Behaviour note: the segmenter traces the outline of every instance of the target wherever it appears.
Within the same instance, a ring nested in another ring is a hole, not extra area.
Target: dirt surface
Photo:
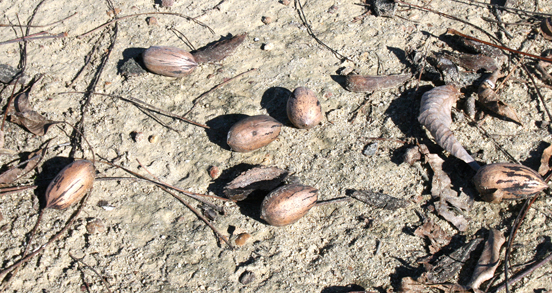
[[[112,2],[120,16],[152,12],[172,12],[192,17],[205,26],[176,15],[142,15],[123,19],[82,37],[87,32],[113,19],[108,3],[101,1],[34,1],[1,0],[2,24],[26,23],[34,12],[33,24],[48,26],[31,28],[30,32],[68,33],[66,37],[31,40],[27,43],[25,74],[30,78],[43,73],[29,97],[33,109],[51,120],[78,124],[84,114],[84,135],[98,158],[109,161],[150,177],[136,160],[161,180],[190,191],[223,196],[222,187],[250,165],[263,164],[287,169],[303,183],[319,189],[319,201],[345,196],[353,189],[370,189],[412,202],[408,208],[386,211],[355,200],[316,207],[296,223],[283,227],[270,226],[260,219],[259,200],[234,204],[210,200],[227,211],[212,222],[233,243],[239,233],[252,234],[245,244],[231,251],[196,215],[171,196],[148,182],[128,180],[97,180],[84,209],[68,232],[23,266],[10,281],[6,292],[107,292],[92,268],[105,277],[112,292],[300,292],[399,291],[402,277],[418,278],[425,269],[417,260],[429,254],[429,240],[413,233],[427,218],[435,222],[453,240],[438,253],[445,255],[475,238],[486,237],[491,227],[508,233],[524,202],[518,200],[492,204],[481,201],[471,181],[475,171],[434,144],[432,136],[417,122],[421,94],[439,83],[422,80],[418,92],[415,78],[398,87],[368,94],[347,92],[339,82],[341,69],[354,68],[358,74],[381,75],[408,73],[413,69],[405,55],[408,49],[432,52],[452,49],[443,38],[448,27],[485,40],[490,38],[473,26],[437,14],[398,6],[393,17],[366,16],[358,22],[352,21],[367,11],[358,1],[302,1],[302,10],[316,38],[350,60],[343,60],[315,40],[300,16],[298,3],[283,4],[273,0],[243,1],[176,1],[169,9],[145,0]],[[517,67],[499,95],[517,111],[524,126],[490,116],[481,124],[488,136],[462,115],[463,98],[454,111],[452,129],[460,142],[481,164],[511,161],[493,142],[524,164],[537,170],[542,150],[551,143],[548,116],[527,75]],[[5,147],[20,153],[34,151],[50,139],[48,153],[38,170],[17,181],[16,185],[39,184],[39,189],[0,196],[0,252],[2,269],[19,260],[38,216],[46,184],[66,165],[73,149],[76,157],[93,158],[85,141],[78,147],[69,145],[72,128],[65,124],[53,125],[45,136],[36,136],[12,123],[5,123]],[[126,78],[120,74],[122,65],[152,45],[169,45],[192,50],[173,28],[182,33],[195,48],[246,32],[245,42],[223,61],[201,65],[186,78],[171,78],[149,73]],[[402,161],[408,145],[394,141],[379,141],[375,155],[362,154],[373,137],[396,139],[417,138],[445,160],[444,169],[451,177],[453,189],[474,198],[473,207],[463,215],[470,221],[466,231],[460,232],[433,211],[430,191],[433,172],[426,163],[415,167]],[[526,264],[549,255],[552,249],[552,200],[547,191],[533,204],[514,242],[510,262],[516,273]],[[495,23],[484,21],[483,17],[496,19],[488,7],[451,1],[430,1],[429,8],[460,18],[500,38],[509,47],[539,55],[552,44],[539,35],[533,40],[536,24],[507,25],[513,39],[506,38]],[[265,147],[249,153],[233,153],[225,143],[229,127],[245,115],[268,114],[284,124],[278,139]],[[285,107],[290,91],[304,85],[316,93],[325,114],[322,124],[310,130],[295,129],[286,116]],[[191,108],[195,99],[220,83],[252,68],[256,69],[205,95],[187,118],[211,127],[206,129],[139,108],[119,98],[93,95],[85,108],[87,96],[79,92],[89,91],[136,99],[181,116]],[[62,228],[79,205],[63,210],[47,210],[29,251],[37,249]],[[552,264],[547,264],[513,286],[514,292],[542,292],[552,290]],[[1,44],[0,62],[17,68],[21,55],[20,43]],[[552,14],[551,1],[510,1],[509,7]],[[450,282],[467,283],[480,249]],[[96,162],[98,177],[132,176],[119,169]],[[26,28],[1,27],[0,40],[17,39]],[[501,19],[507,24],[527,19],[529,15],[504,12]],[[208,172],[210,165],[223,169],[222,176],[213,181]],[[2,86],[1,101],[5,106],[14,87]],[[549,109],[552,92],[549,87],[539,86]],[[244,272],[252,272],[255,278],[245,286],[239,281]],[[106,229],[87,230],[87,224],[100,220]],[[512,60],[501,69],[507,74],[518,61]],[[1,156],[3,167],[18,156]],[[504,280],[499,267],[494,287]],[[156,17],[158,25],[148,25],[147,17]],[[186,198],[195,207],[202,211],[202,204]],[[529,58],[525,59],[531,71],[536,62]],[[468,96],[476,87],[462,89]],[[87,264],[90,269],[73,259],[71,255]],[[365,103],[364,112],[354,113]],[[75,14],[62,22],[48,25]]]

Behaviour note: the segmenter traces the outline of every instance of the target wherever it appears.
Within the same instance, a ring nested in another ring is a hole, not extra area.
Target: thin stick
[[[107,22],[89,31],[78,36],[77,37],[77,38],[81,38],[98,30],[112,23],[132,17],[146,15],[172,15],[181,17],[194,22],[197,24],[206,28],[213,34],[215,33],[210,27],[195,19],[178,13],[164,12],[148,12],[146,13],[141,13],[130,15],[122,16]]]
[[[84,267],[89,269],[97,275],[100,279],[104,285],[106,289],[109,293],[111,293],[111,291],[109,288],[110,285],[106,279],[101,275],[93,268],[88,265],[82,260],[84,258],[80,258],[80,259],[75,257],[70,253],[69,252],[69,256],[76,261],[83,265]]]
[[[215,209],[220,213],[224,213],[224,209],[213,204],[194,194],[192,195],[188,195],[188,196],[193,198],[205,204],[206,204]],[[141,167],[156,180],[166,185],[168,185],[160,180],[159,178],[150,172],[149,171],[137,158],[136,160]]]
[[[193,212],[209,226],[221,240],[222,240],[233,250],[234,250],[233,246],[230,243],[227,238],[218,231],[202,214],[188,203],[182,199],[182,198],[168,190],[166,187],[157,185],[166,192],[170,194],[182,203]],[[157,180],[160,182],[162,182],[154,175],[137,160],[140,165],[147,172]]]
[[[71,15],[58,21],[49,24],[43,25],[32,25],[26,24],[28,25],[24,25],[18,24],[20,25],[6,24],[0,24],[0,27],[22,27],[41,28],[48,27],[62,22],[68,19],[73,17],[79,13],[77,12],[76,12]]]
[[[482,2],[471,0],[467,2],[465,2],[457,0],[452,0],[455,2],[471,5],[476,4],[480,4],[479,8],[480,7],[492,7],[501,10],[512,12],[519,12],[523,13],[527,15],[533,15],[548,16],[552,16],[552,14],[548,13],[545,13],[533,12],[525,10],[508,7],[506,7],[501,5],[493,4]]]
[[[28,186],[24,186],[10,187],[0,188],[0,194],[1,196],[19,192],[24,190],[31,189],[35,189],[39,186],[35,185],[26,185]]]
[[[81,201],[81,205],[80,205],[75,213],[70,219],[63,229],[55,235],[45,244],[40,247],[36,250],[29,254],[25,257],[1,271],[0,272],[0,281],[7,274],[14,269],[25,263],[33,257],[44,250],[46,247],[55,241],[66,232],[73,223],[80,213],[85,205],[87,199],[93,190],[91,189],[85,196]]]
[[[341,202],[347,202],[352,200],[352,198],[350,197],[339,197],[341,198],[336,198],[323,201],[317,201],[315,205],[315,207],[325,206],[326,205]]]
[[[549,118],[549,121],[552,121],[552,116],[545,102],[544,98],[541,93],[532,75],[528,69],[527,68],[525,64],[521,64],[522,67],[526,73],[529,77],[536,91],[538,96],[542,103],[545,110]]]
[[[68,36],[67,32],[65,32],[55,35],[42,36],[30,37],[28,36],[14,39],[2,42],[0,42],[0,45],[4,45],[6,44],[23,42],[41,39],[60,38],[64,38]],[[47,33],[45,32],[41,32],[45,34]]]
[[[309,35],[314,38],[315,41],[333,53],[335,57],[339,59],[344,60],[354,61],[347,57],[341,54],[327,45],[323,42],[316,36],[312,30],[312,28],[308,22],[303,10],[302,4],[301,4],[300,0],[295,0],[296,9],[297,9],[299,16],[301,20],[305,26]]]
[[[230,78],[215,86],[206,92],[203,93],[195,99],[194,98],[193,104],[190,110],[189,110],[182,116],[187,116],[206,95],[219,88],[227,83],[236,79],[244,75],[257,70],[257,68],[254,68],[247,71],[241,73],[231,78]]]
[[[233,200],[216,196],[191,192],[168,184],[163,182],[159,182],[148,178],[146,177],[119,165],[114,164],[103,160],[98,160],[98,162],[106,164],[115,167],[119,168],[133,175],[143,179],[152,183],[156,185],[163,186],[180,192],[193,198],[194,195],[199,196],[210,198],[218,199],[223,201],[234,202]]]
[[[14,95],[16,87],[17,82],[18,83],[21,76],[20,74],[17,79],[15,83],[13,88],[12,93],[9,100],[8,101],[7,108],[12,104],[15,97]],[[6,121],[8,113],[7,109],[6,110],[4,114],[0,130],[3,132],[4,130],[5,121]]]
[[[412,4],[403,1],[397,0],[394,2],[406,5],[422,10],[426,11],[455,20],[473,27],[479,30],[485,34],[490,38],[502,44],[499,39],[484,30],[484,29],[469,22],[454,16],[443,13],[438,11]]]
[[[148,104],[138,99],[130,97],[125,97],[102,93],[93,92],[91,94],[110,97],[120,99],[134,104],[137,106],[142,107],[148,110],[158,112],[169,117],[181,120],[189,123],[206,129],[210,129],[210,127],[196,122],[181,116],[176,115]],[[79,92],[75,91],[73,92],[63,92],[58,94],[81,94],[85,92]]]
[[[534,203],[538,196],[534,196],[533,198],[527,200],[524,204],[522,211],[518,216],[515,221],[515,225],[510,232],[510,234],[506,248],[505,253],[504,268],[505,282],[505,286],[506,292],[509,292],[509,288],[508,286],[509,282],[508,275],[508,267],[509,257],[511,249],[511,246],[519,228],[532,204]]]
[[[541,60],[549,62],[552,62],[552,58],[548,58],[528,53],[512,49],[481,40],[474,37],[469,36],[459,32],[451,28],[448,28],[446,32],[452,34],[456,35],[478,42],[494,47],[514,53],[522,55]]]

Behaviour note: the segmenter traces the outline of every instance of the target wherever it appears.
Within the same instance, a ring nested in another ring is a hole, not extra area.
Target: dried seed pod
[[[258,166],[246,171],[227,184],[223,191],[224,194],[230,199],[238,201],[244,200],[250,194],[256,190],[260,190],[271,191],[279,185],[288,177],[288,171],[275,167]]]
[[[377,90],[387,89],[396,87],[406,82],[411,78],[411,74],[406,74],[402,75],[376,76],[348,75],[346,76],[345,87],[348,90],[354,92],[369,92]]]
[[[142,56],[144,64],[149,71],[158,74],[171,77],[182,77],[191,73],[198,65],[193,56],[188,52],[180,48],[167,46],[152,46],[143,52]]]
[[[267,145],[277,138],[281,130],[282,124],[270,116],[264,115],[256,115],[258,116],[253,116],[243,119],[232,126],[227,135],[227,143],[233,151],[240,152],[247,152],[252,151]]]
[[[451,115],[451,108],[461,94],[459,90],[453,85],[443,85],[435,88],[424,93],[422,97],[418,121],[427,128],[434,137],[438,144],[453,155],[458,158],[469,164],[473,169],[477,170],[479,166],[471,156],[467,152],[454,136],[450,128],[452,122]]]
[[[552,17],[549,17],[541,21],[541,30],[543,34],[543,37],[548,40],[552,40]]]
[[[475,187],[480,193],[483,199],[488,202],[497,203],[504,199],[520,199],[528,197],[549,187],[539,174],[530,168],[522,165],[509,163],[496,163],[484,166],[479,169],[474,178]]]
[[[80,200],[92,187],[95,177],[95,169],[93,163],[87,160],[78,160],[68,165],[61,171],[56,176],[49,185],[46,191],[45,196],[47,201],[46,208],[64,209],[76,201]]]
[[[305,87],[298,87],[293,92],[287,102],[287,115],[290,121],[297,127],[303,129],[309,129],[319,124],[323,117],[320,103],[313,91]]]
[[[233,53],[236,48],[244,41],[247,35],[248,34],[244,33],[225,40],[219,41],[206,46],[192,53],[192,54],[195,59],[199,64],[204,63],[209,63],[216,62],[220,61]]]
[[[315,205],[318,198],[318,190],[312,187],[299,184],[293,184],[291,185],[284,185],[273,191],[263,200],[261,208],[261,218],[273,226],[284,226],[294,223],[302,217]]]

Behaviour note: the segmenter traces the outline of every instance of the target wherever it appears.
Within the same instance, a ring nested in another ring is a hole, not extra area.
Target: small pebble
[[[132,139],[136,142],[139,142],[143,140],[144,139],[144,135],[143,132],[135,131],[134,130],[131,134]]]
[[[281,0],[278,2],[284,5],[287,6],[290,4],[290,0]]]
[[[363,152],[364,155],[369,157],[373,156],[376,152],[378,148],[378,143],[376,142],[373,143],[366,146]]]
[[[212,209],[207,207],[208,208],[204,208],[204,216],[210,220],[215,220],[217,217],[217,213],[216,211]]]
[[[86,226],[87,231],[89,234],[102,233],[106,231],[106,229],[104,223],[99,219],[94,219],[93,221],[89,222]]]
[[[244,285],[246,285],[254,281],[255,280],[255,276],[253,272],[249,271],[245,271],[239,278],[239,282]]]
[[[260,39],[256,37],[252,40],[255,42],[258,42]]]
[[[110,205],[107,201],[103,200],[99,200],[101,201],[98,201],[97,206],[98,206],[102,208],[107,211],[111,211],[111,210],[115,209],[115,207]]]
[[[262,22],[266,25],[270,24],[272,22],[272,18],[267,16],[263,16],[261,19]]]
[[[161,7],[170,7],[174,5],[175,1],[176,0],[162,0],[161,3]]]
[[[333,14],[337,12],[338,8],[338,6],[334,5],[332,5],[327,11],[327,13]]]
[[[208,171],[211,178],[214,179],[218,179],[222,172],[217,166],[211,166]]]
[[[235,241],[235,244],[238,246],[243,246],[251,237],[252,236],[248,233],[242,233],[238,235]]]
[[[266,43],[268,44],[263,44],[262,49],[266,51],[270,51],[270,50],[274,49],[274,44],[272,43]]]
[[[0,232],[3,232],[9,229],[8,225],[6,224],[0,227]]]
[[[148,140],[149,140],[150,143],[157,143],[159,139],[160,138],[156,135],[151,135]]]
[[[156,17],[150,17],[146,18],[146,20],[147,24],[151,26],[152,25],[158,25],[158,21]]]
[[[126,78],[132,77],[135,76],[139,76],[146,73],[146,70],[140,66],[136,60],[132,58],[131,58],[126,61],[123,64],[120,69],[120,74]]]

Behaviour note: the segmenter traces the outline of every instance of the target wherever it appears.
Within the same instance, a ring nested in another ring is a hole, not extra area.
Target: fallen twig
[[[84,266],[84,267],[89,269],[97,275],[100,279],[104,285],[106,289],[109,293],[111,293],[111,289],[110,291],[109,286],[110,285],[106,279],[102,276],[93,268],[88,265],[82,260],[84,258],[78,258],[74,257],[70,252],[69,255],[73,260],[74,260],[78,262]]]

